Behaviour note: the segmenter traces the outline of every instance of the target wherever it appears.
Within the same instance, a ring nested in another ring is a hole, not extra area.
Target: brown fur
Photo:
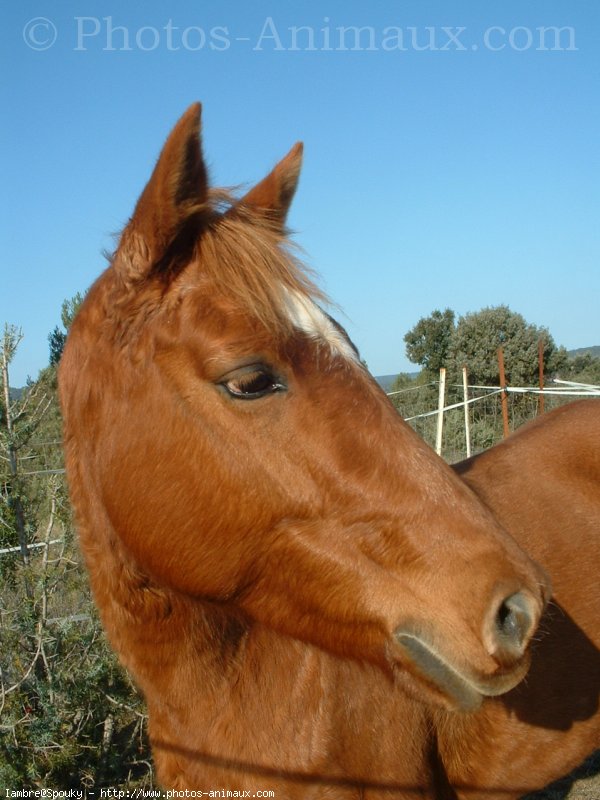
[[[600,744],[600,571],[600,401],[588,400],[564,406],[525,426],[500,445],[455,467],[458,473],[494,513],[495,517],[546,570],[553,580],[553,600],[542,623],[531,669],[524,683],[500,699],[487,701],[479,714],[461,720],[446,718],[442,725],[442,755],[450,771],[474,786],[498,785],[508,790],[493,797],[510,797],[540,787],[579,764],[587,754]],[[464,796],[489,797],[489,793],[478,792]]]
[[[155,763],[163,786],[180,789],[274,790],[278,798],[453,798],[463,785],[497,787],[497,770],[485,778],[497,737],[508,741],[517,689],[501,701],[482,698],[515,687],[529,666],[531,639],[550,592],[546,575],[507,534],[486,503],[503,522],[501,501],[491,502],[476,480],[483,502],[402,421],[361,365],[317,332],[297,330],[285,310],[286,291],[311,300],[320,296],[288,250],[283,226],[299,173],[301,149],[297,145],[270,175],[236,204],[209,190],[199,146],[199,106],[192,106],[175,127],[120,242],[112,264],[92,288],[72,328],[59,371],[67,469],[82,544],[95,597],[111,643],[146,695]],[[229,376],[256,364],[268,366],[279,382],[277,390],[256,399],[238,399],[223,388]],[[506,640],[498,631],[498,613],[515,596],[526,606],[525,619]],[[570,734],[570,759],[558,757],[542,778],[552,777],[591,747],[588,726],[582,736]],[[526,778],[517,770],[505,787]]]

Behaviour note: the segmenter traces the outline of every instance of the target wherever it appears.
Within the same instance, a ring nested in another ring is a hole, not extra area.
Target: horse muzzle
[[[547,602],[546,595],[538,599],[525,589],[511,594],[493,602],[485,619],[477,658],[470,659],[468,649],[444,644],[443,637],[426,632],[416,625],[403,625],[395,631],[394,638],[401,652],[415,672],[454,706],[466,711],[475,710],[485,697],[498,696],[511,690],[523,680],[530,666],[531,656],[528,649]]]

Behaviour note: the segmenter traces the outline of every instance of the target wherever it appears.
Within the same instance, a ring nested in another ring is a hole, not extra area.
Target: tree
[[[56,367],[47,367],[16,399],[10,389],[9,367],[22,335],[15,326],[6,326],[0,337],[0,671],[0,786],[28,789],[78,787],[85,789],[109,786],[124,789],[151,788],[152,776],[143,702],[106,643],[92,601],[75,540],[62,463]]]
[[[584,353],[579,353],[568,359],[567,363],[560,369],[560,376],[562,379],[591,384],[600,385],[600,358],[588,352]]]
[[[565,348],[557,347],[547,329],[528,323],[522,316],[503,305],[464,315],[454,324],[454,313],[448,308],[443,313],[438,310],[420,321],[405,337],[409,358],[424,367],[411,386],[403,375],[391,400],[402,415],[425,441],[433,445],[436,434],[434,417],[426,414],[436,407],[438,400],[438,369],[445,366],[447,372],[445,405],[460,404],[463,399],[462,368],[467,366],[469,383],[473,385],[498,386],[500,382],[497,351],[502,345],[507,383],[515,387],[538,386],[538,342],[543,341],[545,377],[556,376],[595,383],[594,375],[600,376],[600,359],[586,358],[569,360]],[[480,402],[470,407],[470,441],[474,452],[487,448],[502,438],[502,422],[496,393],[484,400],[485,392],[478,392]],[[464,451],[464,428],[460,414],[456,411],[445,419],[443,448],[447,458],[458,458]],[[530,394],[509,394],[509,424],[514,429],[538,412],[538,398]],[[556,402],[547,397],[547,407]]]
[[[61,309],[61,321],[66,331],[68,331],[83,301],[84,297],[79,291],[71,299],[67,299],[63,301]]]
[[[0,346],[0,362],[4,411],[0,435],[0,455],[7,468],[7,473],[2,478],[2,492],[0,496],[0,522],[2,526],[0,541],[11,544],[18,543],[23,564],[28,563],[28,527],[22,481],[19,468],[19,451],[27,443],[47,409],[46,397],[38,398],[38,392],[30,388],[18,402],[11,402],[9,367],[23,337],[22,331],[15,326],[5,324]],[[15,538],[11,542],[11,537],[14,532]]]
[[[67,299],[63,301],[61,309],[61,321],[65,331],[63,331],[57,325],[48,336],[50,351],[49,362],[50,366],[55,366],[59,363],[66,341],[68,331],[79,308],[84,299],[81,293],[77,292],[71,299]]]
[[[50,355],[49,362],[50,366],[55,366],[59,363],[66,341],[66,333],[60,330],[60,329],[57,325],[49,335],[48,338],[50,349]]]
[[[538,340],[544,341],[544,362],[547,375],[555,372],[566,364],[567,356],[564,348],[557,348],[552,337],[546,328],[527,323],[521,314],[512,311],[505,305],[483,309],[475,313],[469,313],[459,318],[449,348],[449,365],[457,376],[463,364],[468,367],[469,379],[472,384],[499,385],[499,373],[497,351],[499,347],[503,348],[506,376],[509,385],[519,386],[536,384],[538,379]]]
[[[422,318],[405,336],[407,358],[414,363],[420,365],[429,372],[437,373],[441,367],[447,366],[449,350],[455,327],[455,312],[448,308],[442,312],[435,309],[429,317]]]

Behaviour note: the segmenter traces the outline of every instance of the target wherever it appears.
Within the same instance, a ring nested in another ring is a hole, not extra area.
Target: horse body
[[[492,511],[498,520],[552,577],[553,598],[542,623],[529,674],[520,685],[501,698],[488,700],[477,714],[461,720],[445,716],[439,723],[441,754],[452,779],[459,784],[484,787],[506,787],[505,795],[498,790],[496,797],[512,797],[540,787],[577,766],[600,742],[600,582],[598,578],[600,559],[600,402],[591,399],[563,406],[525,426],[500,445],[455,466],[455,470]]]
[[[274,790],[283,798],[456,798],[461,786],[492,786],[478,767],[478,754],[493,763],[490,734],[511,744],[512,716],[507,703],[530,666],[532,639],[551,592],[547,575],[501,526],[504,498],[489,499],[480,461],[456,476],[401,420],[363,366],[343,331],[317,306],[319,295],[288,251],[283,224],[298,179],[301,151],[299,145],[239,202],[209,190],[199,144],[199,107],[191,107],[172,132],[109,267],[89,293],[71,329],[59,372],[67,470],[82,545],[96,599],[109,639],[147,698],[153,752],[160,783],[174,789]]]

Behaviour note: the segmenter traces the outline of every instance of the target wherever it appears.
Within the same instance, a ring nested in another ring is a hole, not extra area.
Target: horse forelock
[[[220,189],[210,191],[211,213],[198,225],[193,246],[189,249],[189,240],[181,246],[190,250],[186,264],[180,263],[175,241],[170,248],[175,262],[171,265],[163,265],[163,274],[154,273],[140,283],[118,280],[114,283],[109,312],[121,328],[129,328],[134,319],[142,323],[162,308],[170,308],[177,297],[197,289],[208,298],[221,296],[240,313],[260,323],[275,338],[280,339],[299,333],[329,347],[332,353],[350,361],[358,361],[357,351],[342,328],[321,307],[330,303],[324,292],[317,287],[310,269],[301,261],[296,244],[264,213],[257,214],[253,209],[240,206],[229,191]],[[113,269],[119,272],[119,250],[112,259]]]

